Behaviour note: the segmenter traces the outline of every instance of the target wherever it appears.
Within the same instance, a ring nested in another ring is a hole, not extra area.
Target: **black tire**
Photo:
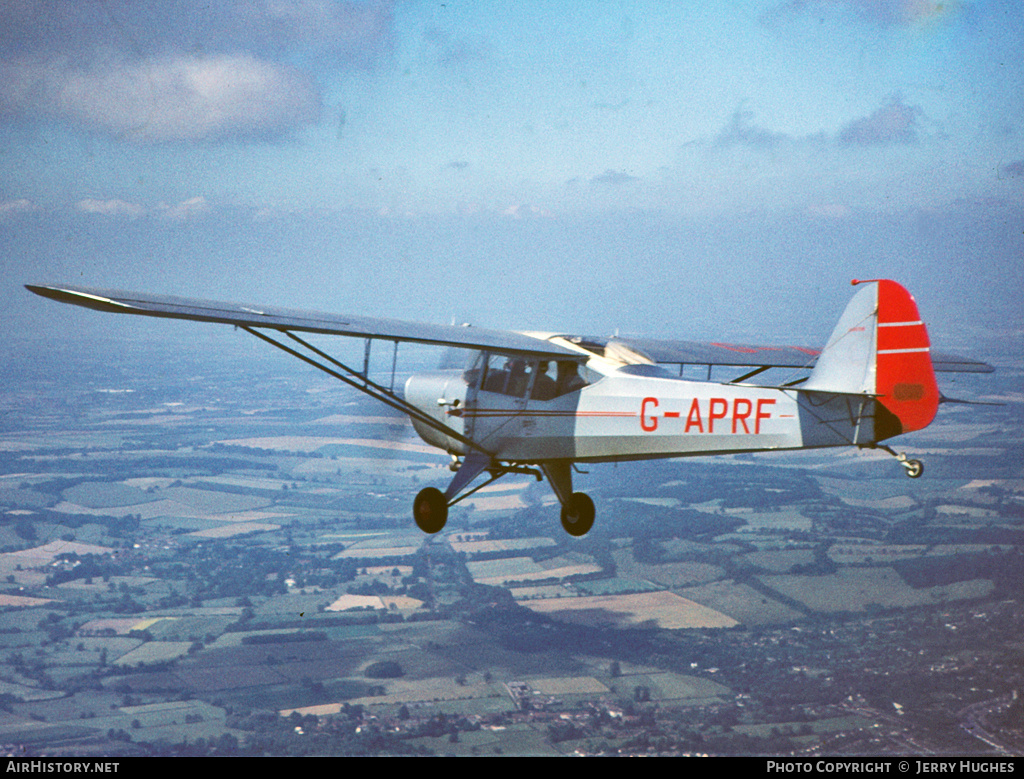
[[[414,520],[419,528],[425,533],[434,534],[442,530],[446,523],[448,511],[447,501],[443,493],[432,487],[427,487],[420,491],[414,500],[413,511]]]
[[[923,464],[920,460],[912,459],[911,460],[907,460],[904,466],[906,470],[906,475],[910,478],[919,478],[923,473],[924,468]]]
[[[578,492],[572,494],[570,498],[562,508],[561,515],[561,522],[564,529],[569,535],[580,537],[586,534],[591,528],[594,522],[596,512],[593,501],[584,493]]]

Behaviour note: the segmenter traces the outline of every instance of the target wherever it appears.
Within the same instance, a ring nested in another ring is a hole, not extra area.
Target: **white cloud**
[[[145,209],[140,205],[118,199],[103,200],[87,198],[80,201],[75,205],[77,209],[85,213],[113,216],[121,216],[136,217],[145,213]]]
[[[161,206],[162,212],[165,217],[177,221],[184,221],[192,217],[198,216],[210,212],[211,208],[205,197],[197,196],[181,202],[173,206]]]
[[[196,196],[171,205],[162,203],[153,208],[115,198],[105,200],[92,198],[82,199],[75,204],[76,209],[83,213],[110,216],[123,216],[133,218],[151,214],[156,214],[172,221],[184,221],[211,212],[212,207],[204,196]],[[0,204],[0,214],[3,214],[3,204]]]
[[[35,204],[28,199],[23,198],[6,201],[0,201],[0,218],[7,216],[36,210]]]
[[[319,119],[321,95],[308,77],[293,68],[261,60],[245,53],[212,57],[168,55],[139,61],[116,60],[87,68],[74,67],[65,57],[47,60],[29,59],[0,64],[0,112],[38,114],[95,127],[138,142],[191,141],[241,135],[278,134]]]

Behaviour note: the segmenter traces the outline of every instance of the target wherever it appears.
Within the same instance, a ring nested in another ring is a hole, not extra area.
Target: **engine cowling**
[[[448,370],[414,374],[406,382],[404,392],[405,400],[425,414],[461,434],[465,433],[462,412],[465,406],[468,387],[461,370]],[[412,416],[412,423],[417,433],[425,442],[454,454],[462,455],[466,453],[464,444]]]

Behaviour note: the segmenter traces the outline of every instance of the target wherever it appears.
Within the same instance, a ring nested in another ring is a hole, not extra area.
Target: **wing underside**
[[[422,324],[382,318],[340,315],[318,312],[167,296],[69,286],[26,285],[27,289],[49,299],[106,312],[227,324],[240,327],[323,334],[494,351],[499,353],[526,355],[551,359],[583,361],[586,357],[555,344],[516,332],[497,331],[467,326]]]

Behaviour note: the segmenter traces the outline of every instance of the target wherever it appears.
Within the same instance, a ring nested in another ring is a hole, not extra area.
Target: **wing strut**
[[[345,372],[341,373],[249,326],[241,325],[243,330],[360,391],[369,396],[416,419],[446,435],[491,458],[493,454],[471,439],[421,411],[407,402],[392,391],[370,380],[367,376],[356,371],[289,331],[281,330],[284,334],[322,359]]]
[[[729,382],[731,384],[737,384],[745,381],[768,370],[772,366],[761,366]]]

